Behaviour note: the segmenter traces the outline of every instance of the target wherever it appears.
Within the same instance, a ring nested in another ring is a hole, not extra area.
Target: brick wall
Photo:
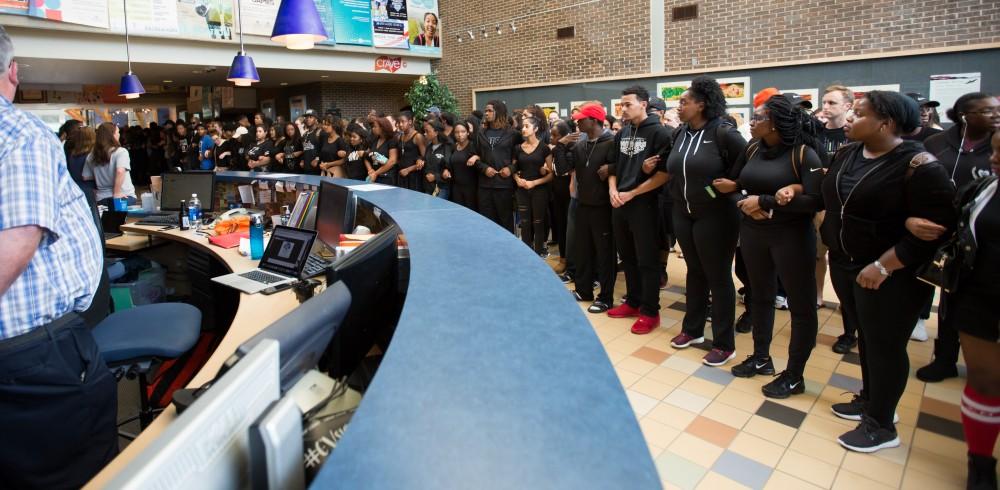
[[[395,113],[408,104],[403,95],[408,90],[409,85],[394,84],[321,82],[318,88],[321,95],[322,106],[315,109],[324,111],[335,107],[340,109],[344,118],[352,118],[366,115],[371,108],[388,113]]]
[[[729,0],[665,0],[665,64],[667,71],[700,68],[711,68],[876,53],[890,53],[904,50],[1000,42],[1000,0]],[[477,31],[475,41],[456,42],[456,30],[574,3],[580,0],[549,0],[541,3],[521,0],[441,0],[440,9],[445,36],[443,58],[432,65],[455,94],[464,113],[472,109],[471,90],[477,88],[642,74],[649,73],[649,0],[611,0],[537,16],[517,22],[517,33],[511,34],[506,24],[500,37],[491,27],[487,40]],[[671,8],[694,3],[699,4],[699,19],[670,23]],[[566,40],[555,40],[556,28],[575,25],[576,37]]]

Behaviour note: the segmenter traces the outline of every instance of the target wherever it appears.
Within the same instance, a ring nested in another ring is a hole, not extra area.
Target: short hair
[[[840,92],[846,102],[854,102],[854,94],[852,90],[848,87],[844,85],[840,84],[832,84],[824,89],[824,95],[833,92]]]
[[[706,120],[711,120],[726,114],[727,105],[724,93],[716,80],[707,76],[698,76],[692,81],[688,91],[695,100],[704,104],[704,108],[702,113]]]
[[[81,126],[81,122],[75,119],[69,119],[62,124],[59,129],[57,134],[60,136],[65,135],[68,137],[72,134],[74,130]]]
[[[920,127],[920,109],[916,102],[911,98],[897,92],[875,90],[865,94],[864,98],[868,100],[874,113],[882,119],[890,119],[896,124],[896,135],[909,134]]]
[[[561,136],[566,136],[570,134],[570,128],[568,124],[564,121],[559,121],[553,126],[559,134]]]
[[[622,91],[622,95],[635,95],[638,100],[649,103],[650,97],[649,93],[647,89],[639,85],[634,85],[627,88]]]
[[[441,112],[440,118],[446,125],[451,126],[455,126],[457,118],[455,114],[448,112]]]
[[[6,73],[8,68],[11,64],[14,54],[14,47],[11,39],[3,26],[0,26],[0,74]]]
[[[950,120],[959,125],[963,125],[962,119],[962,115],[969,111],[971,103],[978,100],[992,98],[989,94],[981,92],[973,92],[962,95],[957,99],[952,108],[947,109],[946,114]]]

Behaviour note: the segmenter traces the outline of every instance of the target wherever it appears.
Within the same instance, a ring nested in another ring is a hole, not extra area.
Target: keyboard
[[[265,284],[270,284],[284,281],[289,278],[267,273],[259,270],[254,270],[245,273],[239,274],[242,277]]]
[[[179,225],[179,216],[175,214],[170,214],[168,215],[149,215],[144,217],[135,224],[140,225],[155,226],[168,225]]]
[[[302,271],[301,277],[308,278],[323,274],[325,270],[331,265],[331,262],[315,254],[311,254],[307,259]]]

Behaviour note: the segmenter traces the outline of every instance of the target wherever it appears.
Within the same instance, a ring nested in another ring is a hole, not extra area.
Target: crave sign
[[[401,57],[380,56],[375,61],[374,71],[386,71],[390,73],[394,73],[402,68],[406,68],[406,64]]]

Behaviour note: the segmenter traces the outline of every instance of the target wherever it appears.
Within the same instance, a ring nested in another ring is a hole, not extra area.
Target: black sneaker
[[[565,273],[561,275],[559,275],[560,280],[565,284],[572,282],[572,278],[569,273]]]
[[[737,320],[735,326],[735,330],[739,333],[748,333],[752,331],[752,323],[751,316],[749,311],[744,311]]]
[[[851,402],[833,404],[831,407],[832,412],[837,416],[843,419],[855,421],[861,421],[864,414],[867,409],[867,400],[863,399],[860,395],[854,394]],[[893,423],[899,423],[899,418],[898,413],[894,413]]]
[[[852,335],[844,334],[839,336],[835,344],[833,345],[832,350],[836,353],[840,354],[844,354],[850,351],[853,347],[857,345],[857,338]]]
[[[865,453],[872,453],[882,449],[897,447],[900,445],[900,440],[896,431],[892,428],[881,427],[875,419],[863,414],[861,422],[855,429],[843,434],[838,438],[838,442],[844,447],[849,450]]]
[[[773,375],[775,372],[772,359],[768,356],[748,355],[746,360],[735,366],[731,370],[732,374],[737,377],[749,378],[758,374],[765,375]]]
[[[968,466],[967,489],[980,490],[997,490],[997,479],[996,470],[997,460],[991,456],[977,455],[968,453]]]
[[[916,377],[920,380],[926,382],[939,382],[949,378],[958,377],[958,372],[956,364],[952,362],[941,361],[936,357],[932,362],[927,365],[916,370]]]
[[[772,381],[761,387],[762,392],[766,397],[778,399],[784,399],[794,394],[800,394],[805,392],[805,385],[804,378],[793,374],[787,371],[783,371]]]
[[[587,311],[590,313],[602,313],[606,312],[609,308],[608,304],[599,300],[592,302],[592,305],[588,307]]]

